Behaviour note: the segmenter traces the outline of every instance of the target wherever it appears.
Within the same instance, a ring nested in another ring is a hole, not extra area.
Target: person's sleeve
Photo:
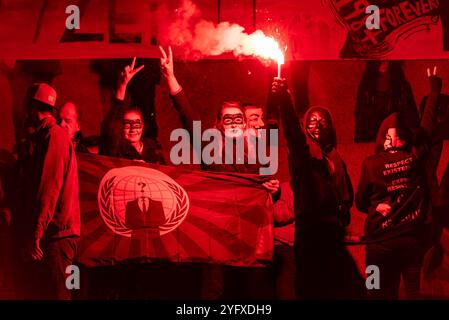
[[[405,85],[406,98],[407,102],[405,107],[405,113],[406,117],[408,117],[406,120],[407,125],[411,127],[411,128],[415,128],[420,125],[419,124],[420,120],[419,110],[418,110],[411,85],[407,82]]]
[[[197,121],[201,119],[198,114],[191,106],[184,89],[182,89],[173,95],[170,95],[174,108],[178,111],[180,121],[184,129],[188,130],[191,136],[193,136],[193,121]]]
[[[422,157],[427,159],[430,155],[431,147],[437,126],[437,113],[438,101],[440,93],[437,91],[431,90],[426,100],[421,118],[420,125],[414,137],[413,146],[413,153],[419,157]]]
[[[449,230],[449,163],[444,172],[441,182],[438,194],[437,194],[433,210],[433,215],[436,221]]]
[[[362,163],[362,167],[355,200],[356,207],[360,212],[367,213],[370,205],[369,196],[369,185],[370,187],[369,178],[369,171],[368,165],[366,160]]]
[[[280,108],[280,116],[284,134],[288,146],[289,156],[293,159],[299,160],[303,159],[308,155],[308,151],[305,134],[301,128],[299,119],[295,110],[293,104],[290,94],[286,91],[278,94],[277,97],[273,97],[274,101],[278,100],[278,104]]]
[[[348,199],[346,199],[344,200],[346,205],[347,205],[348,209],[352,207],[354,202],[354,191],[351,179],[348,173],[346,164],[343,161],[343,166],[344,166],[346,182],[348,186]]]
[[[306,140],[306,136],[301,128],[299,119],[294,107],[290,93],[286,89],[276,93],[270,90],[268,97],[268,108],[267,112],[271,119],[281,119],[282,128],[284,136],[287,142],[290,177],[303,178],[306,174],[306,165],[309,156],[309,152]]]
[[[109,112],[111,116],[112,116],[115,118],[120,117],[124,110],[129,106],[129,102],[128,99],[123,100],[117,99],[114,95],[111,99],[111,107]]]
[[[69,137],[65,134],[51,134],[50,137],[47,152],[45,156],[43,167],[42,174],[37,196],[38,212],[38,219],[35,234],[36,239],[41,239],[43,235],[54,215],[64,181],[66,171],[68,167],[70,159],[70,154],[73,152]]]
[[[437,123],[437,119],[436,110],[437,109],[439,93],[437,92],[431,91],[427,98],[422,116],[421,121],[420,127],[425,131],[426,137],[430,139],[433,135],[435,131]]]
[[[422,117],[425,107],[428,97],[426,95],[421,101],[419,108],[419,112],[421,118]]]
[[[119,132],[121,131],[117,126],[121,124],[121,120],[123,116],[124,110],[129,106],[128,99],[123,100],[117,99],[113,94],[111,97],[111,107],[108,112],[106,116],[101,123],[99,145],[99,154],[103,155],[112,156],[117,156],[118,148],[118,144],[120,136]]]
[[[270,93],[268,96],[267,100],[266,111],[266,116],[267,128],[270,129],[278,129],[280,125],[280,113],[279,106],[276,102],[274,95]]]
[[[294,210],[294,203],[292,189],[288,186],[283,185],[281,188],[281,192],[280,199],[274,203],[273,208],[274,227],[281,227],[289,224],[294,222],[295,217]]]

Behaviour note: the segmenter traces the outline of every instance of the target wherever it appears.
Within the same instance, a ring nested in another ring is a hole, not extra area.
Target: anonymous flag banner
[[[190,171],[174,167],[151,165],[141,162],[100,156],[79,154],[78,158],[82,231],[82,236],[78,254],[78,262],[88,267],[131,262],[149,262],[158,261],[210,263],[237,266],[262,266],[272,258],[273,239],[269,196],[254,175],[225,174]]]

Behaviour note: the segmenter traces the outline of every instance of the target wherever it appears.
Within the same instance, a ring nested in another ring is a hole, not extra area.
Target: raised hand
[[[168,85],[170,89],[170,94],[175,95],[180,92],[182,88],[178,82],[174,74],[173,55],[172,50],[170,46],[168,48],[168,56],[165,50],[160,46],[159,45],[159,49],[161,53],[160,64],[161,72],[167,81]]]
[[[427,68],[427,74],[429,78],[430,89],[432,93],[433,92],[440,93],[442,89],[442,80],[441,78],[437,76],[437,68],[438,67],[434,66],[432,74],[430,68]]]
[[[131,79],[139,72],[144,68],[144,65],[142,65],[137,68],[135,68],[136,58],[135,56],[132,61],[131,65],[127,65],[121,73],[118,81],[126,85],[127,84],[128,84]]]
[[[134,76],[144,68],[144,65],[142,65],[137,68],[135,68],[136,58],[135,56],[132,61],[131,65],[127,65],[124,69],[120,74],[120,76],[117,82],[117,87],[116,98],[119,100],[124,100],[126,91],[127,84],[129,83]]]
[[[162,74],[167,78],[173,76],[174,74],[173,59],[173,55],[172,50],[170,46],[168,48],[168,55],[162,47],[163,46],[159,46],[160,51],[162,56],[160,59],[160,66]]]

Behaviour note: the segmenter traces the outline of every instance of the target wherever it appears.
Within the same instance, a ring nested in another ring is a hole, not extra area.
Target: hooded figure
[[[343,245],[344,227],[349,224],[349,210],[353,202],[353,189],[344,163],[336,149],[336,133],[329,110],[323,107],[311,107],[305,115],[302,130],[284,80],[275,79],[272,88],[268,113],[272,118],[267,120],[274,121],[272,117],[277,117],[276,108],[280,106],[283,131],[288,144],[291,184],[294,195],[295,225],[295,248],[297,268],[297,293],[299,298],[314,299],[340,299],[361,298],[363,294],[364,281],[358,272],[355,263]]]
[[[326,107],[316,106],[310,108],[305,114],[302,125],[305,130],[306,146],[306,154],[308,163],[306,165],[310,167],[310,180],[308,184],[310,192],[309,199],[313,199],[313,206],[316,206],[310,216],[306,210],[300,215],[299,219],[306,223],[310,222],[314,223],[319,222],[331,222],[337,226],[342,227],[347,226],[350,221],[349,210],[353,203],[353,190],[351,182],[344,163],[336,149],[336,133],[330,112]],[[338,230],[343,234],[343,229]],[[300,175],[304,176],[304,172]]]
[[[401,274],[403,276],[406,292],[409,298],[418,298],[420,286],[419,282],[423,256],[427,248],[428,235],[427,222],[429,217],[430,193],[426,169],[431,143],[431,139],[436,123],[435,109],[438,92],[431,90],[419,128],[412,128],[408,125],[403,114],[395,113],[386,118],[383,122],[378,132],[375,153],[364,160],[356,197],[356,205],[359,210],[368,214],[365,223],[365,235],[368,241],[366,248],[366,265],[377,265],[382,273],[380,280],[380,290],[370,290],[370,294],[373,298],[388,299],[397,299]],[[431,84],[433,83],[436,77],[431,77]]]
[[[425,146],[419,146],[413,143],[415,133],[403,125],[400,114],[394,113],[384,120],[378,132],[375,150],[375,154],[367,158],[362,165],[362,171],[359,183],[356,204],[359,210],[368,214],[365,224],[365,236],[371,239],[388,238],[402,232],[422,220],[425,213],[424,207],[428,204],[428,198],[425,194],[426,190],[426,181],[424,165],[422,158],[426,150]],[[376,204],[387,203],[391,208],[392,213],[388,214],[388,219],[379,213]]]

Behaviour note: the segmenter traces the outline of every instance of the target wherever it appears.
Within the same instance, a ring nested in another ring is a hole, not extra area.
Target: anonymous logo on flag
[[[98,192],[98,204],[100,213],[106,225],[115,233],[126,237],[130,237],[137,232],[144,231],[147,236],[160,236],[170,232],[177,228],[187,216],[189,209],[189,197],[182,187],[167,175],[157,170],[138,166],[129,166],[120,168],[115,168],[107,172],[102,179]]]

